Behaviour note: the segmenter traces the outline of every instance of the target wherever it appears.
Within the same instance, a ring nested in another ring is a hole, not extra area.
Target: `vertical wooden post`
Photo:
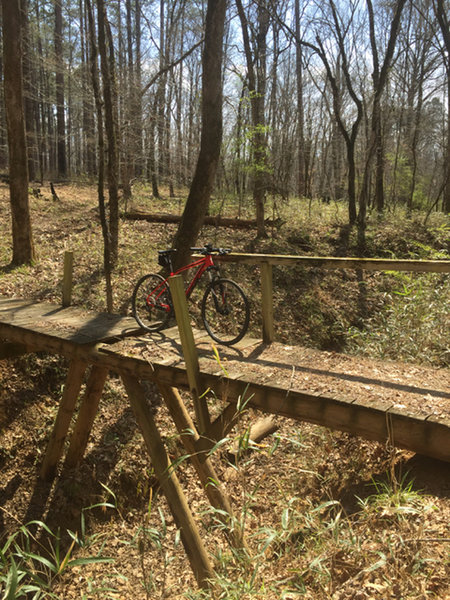
[[[53,429],[41,468],[40,477],[44,479],[49,479],[54,475],[57,463],[61,456],[63,446],[74,410],[76,402],[82,383],[87,364],[82,361],[75,359],[71,361],[62,397]]]
[[[94,420],[97,413],[99,403],[104,386],[108,373],[108,369],[101,366],[94,365],[91,370],[87,383],[85,393],[78,413],[78,417],[73,430],[69,447],[65,461],[65,466],[69,468],[75,467],[81,460],[85,451]]]
[[[200,396],[203,392],[200,378],[198,358],[197,350],[195,344],[189,316],[183,281],[182,276],[178,275],[170,278],[169,283],[183,352],[190,389],[193,399],[197,419],[200,431],[204,433],[210,424],[209,414],[206,399]]]
[[[169,459],[155,422],[145,400],[145,395],[141,384],[133,377],[126,375],[122,375],[123,382],[139,427],[143,435],[154,469],[168,502],[175,521],[180,529],[182,541],[192,568],[198,583],[202,587],[209,587],[209,581],[215,576],[205,548],[181,487]]]
[[[233,520],[232,504],[220,485],[218,477],[206,451],[198,452],[195,444],[200,438],[185,406],[177,390],[165,384],[157,383],[180,435],[181,440],[187,451],[200,479],[211,505],[219,510],[219,517],[227,527],[225,531],[227,536],[233,545],[238,548],[246,548],[241,529]]]
[[[263,341],[264,343],[269,344],[274,341],[274,331],[273,308],[273,286],[272,265],[266,261],[261,264],[261,280],[262,302]]]
[[[65,251],[64,256],[64,267],[63,280],[62,303],[63,307],[70,306],[71,302],[72,289],[73,273],[73,251]]]

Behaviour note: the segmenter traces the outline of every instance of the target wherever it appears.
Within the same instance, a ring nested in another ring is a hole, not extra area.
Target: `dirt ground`
[[[153,386],[147,384],[147,401],[160,429],[171,459],[179,464],[176,471],[217,574],[213,591],[203,596],[221,598],[369,600],[450,599],[450,464],[312,425],[278,418],[278,431],[233,462],[230,452],[237,444],[245,448],[247,427],[259,416],[252,410],[245,412],[237,428],[216,449],[211,458],[245,532],[251,558],[232,551],[198,481],[161,398]],[[121,381],[111,372],[82,464],[75,470],[60,469],[51,485],[39,481],[38,472],[53,425],[67,370],[67,360],[42,352],[0,361],[0,547],[23,525],[32,521],[45,522],[54,538],[38,524],[30,525],[32,553],[60,566],[53,571],[41,561],[32,563],[48,586],[47,597],[74,599],[201,598],[172,517],[161,493]],[[33,267],[10,270],[9,211],[6,188],[0,189],[0,294],[59,302],[63,250],[76,249],[74,302],[88,309],[104,310],[100,233],[96,216],[94,188],[69,186],[59,190],[62,206],[55,206],[48,191],[32,202],[35,242],[39,258]],[[327,392],[327,381],[319,371],[340,370],[354,376],[353,366],[359,363],[360,392],[370,394],[376,380],[388,381],[393,387],[377,386],[378,393],[389,396],[394,388],[396,403],[404,404],[408,387],[420,387],[416,409],[441,413],[449,410],[447,370],[374,361],[310,349],[298,352],[297,385],[313,385],[318,392]],[[132,284],[142,272],[155,270],[155,248],[168,245],[174,227],[123,221],[121,243],[122,260],[115,275],[115,303],[119,312],[127,313]],[[251,232],[227,232],[221,245],[250,244]],[[291,360],[295,346],[284,342],[278,346],[279,363]],[[62,557],[70,550],[71,563],[57,558],[56,547]],[[10,565],[4,556],[0,574],[5,575]],[[428,397],[427,389],[441,391],[437,398]],[[17,539],[23,549],[26,545],[26,535]],[[182,395],[191,411],[190,397]]]

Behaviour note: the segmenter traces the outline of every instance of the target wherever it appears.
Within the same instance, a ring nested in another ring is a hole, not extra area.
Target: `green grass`
[[[81,535],[68,532],[73,540],[68,547],[62,547],[60,532],[53,532],[43,521],[31,521],[24,525],[20,525],[16,531],[7,537],[0,548],[0,592],[2,592],[2,600],[12,600],[18,598],[24,598],[36,600],[43,598],[59,598],[52,591],[56,582],[76,567],[81,567],[98,563],[112,563],[113,559],[101,555],[101,546],[95,556],[74,557],[77,548],[87,549],[95,543],[97,536],[86,537],[84,523],[84,513],[82,513]]]

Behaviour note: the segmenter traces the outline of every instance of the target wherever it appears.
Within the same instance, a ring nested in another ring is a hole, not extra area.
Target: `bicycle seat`
[[[176,252],[176,249],[169,249],[165,250],[159,250],[158,253],[158,263],[159,265],[172,271],[171,254],[171,253]]]

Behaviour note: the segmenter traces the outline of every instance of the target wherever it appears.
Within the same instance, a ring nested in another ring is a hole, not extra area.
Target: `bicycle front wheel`
[[[132,297],[132,314],[141,327],[150,332],[157,332],[163,329],[169,321],[173,311],[170,291],[163,277],[158,274],[150,274],[142,277],[137,283],[134,289]]]
[[[243,291],[238,284],[231,280],[220,278],[211,282],[208,286],[203,297],[201,308],[202,319],[205,327],[212,339],[219,343],[227,345],[233,345],[242,339],[248,328],[250,316],[249,302]]]

